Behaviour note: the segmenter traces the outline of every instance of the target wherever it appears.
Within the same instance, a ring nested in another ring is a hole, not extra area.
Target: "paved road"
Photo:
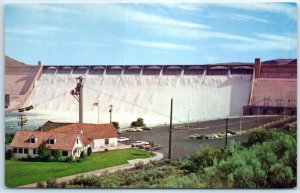
[[[171,158],[175,160],[184,158],[190,155],[204,145],[210,145],[216,147],[223,147],[225,143],[225,139],[201,140],[190,139],[189,136],[193,134],[210,134],[217,133],[225,131],[226,123],[225,119],[220,119],[218,120],[208,121],[192,123],[188,124],[174,125],[174,131],[172,134],[172,153]],[[137,140],[148,141],[153,141],[164,146],[158,151],[163,153],[165,158],[168,158],[169,128],[168,124],[167,126],[154,127],[151,131],[135,132],[124,132],[118,136],[130,137],[131,141],[122,142],[128,145]],[[243,117],[241,121],[242,121],[242,131],[248,130],[250,129],[278,119],[283,117],[277,116],[263,116],[259,117]],[[240,118],[230,118],[228,121],[228,130],[233,131],[240,131]],[[247,141],[248,137],[246,136],[236,136],[228,138],[228,143],[230,140],[243,141]]]

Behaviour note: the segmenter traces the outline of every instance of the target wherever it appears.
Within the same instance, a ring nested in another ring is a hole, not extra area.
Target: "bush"
[[[14,134],[10,133],[11,134],[5,133],[5,144],[7,144],[11,143],[12,140],[14,136]]]
[[[61,156],[61,152],[58,150],[51,150],[51,155],[52,155],[54,160],[57,161],[59,160]]]
[[[84,151],[83,150],[80,154],[80,158],[85,159],[86,155]]]
[[[38,154],[41,160],[44,161],[48,161],[50,156],[51,156],[51,150],[47,147],[45,142],[43,142],[38,148]]]
[[[268,130],[263,128],[260,128],[253,130],[250,134],[248,141],[248,146],[250,146],[256,143],[261,143],[265,141],[270,140],[274,137],[276,133],[276,129],[270,129]]]
[[[86,159],[80,158],[76,161],[78,162],[82,162]]]
[[[72,162],[74,159],[72,155],[68,157],[67,157],[65,161],[68,162]]]
[[[8,149],[5,153],[5,158],[6,160],[10,160],[14,158],[14,154],[12,150],[10,149]]]
[[[143,118],[138,118],[137,121],[133,121],[131,124],[131,127],[141,127],[145,126]]]
[[[91,147],[88,147],[87,151],[87,155],[90,156],[92,154],[92,150]]]
[[[112,123],[116,129],[119,129],[119,123],[117,122],[112,122]]]

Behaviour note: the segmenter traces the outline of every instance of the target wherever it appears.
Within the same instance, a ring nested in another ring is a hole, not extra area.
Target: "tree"
[[[116,129],[117,129],[121,128],[119,127],[119,123],[117,122],[112,122],[112,123]]]
[[[47,147],[46,142],[43,142],[38,148],[38,154],[41,160],[46,161],[48,161],[51,155],[51,150]]]
[[[14,154],[12,150],[10,149],[8,149],[5,153],[5,159],[9,160],[13,158],[14,156]]]
[[[87,155],[90,156],[92,154],[92,150],[91,147],[88,147],[87,151]]]
[[[56,162],[57,161],[61,158],[61,152],[58,150],[51,150],[51,154]]]
[[[145,126],[143,118],[138,118],[137,121],[133,121],[131,124],[131,127],[141,127]]]
[[[10,133],[11,134],[5,133],[5,144],[7,144],[11,143],[12,140],[14,136],[14,134]]]

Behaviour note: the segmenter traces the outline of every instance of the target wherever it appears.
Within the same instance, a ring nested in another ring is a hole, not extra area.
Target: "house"
[[[29,156],[34,157],[38,156],[38,148],[44,141],[50,149],[57,150],[61,151],[61,155],[66,157],[68,156],[79,157],[81,152],[83,151],[87,152],[88,147],[92,147],[91,148],[93,152],[102,151],[109,149],[116,148],[118,144],[117,141],[117,131],[113,124],[85,124],[73,123],[75,124],[70,124],[53,128],[47,131],[40,130],[30,131],[17,131],[10,145],[10,146],[14,153],[17,158],[23,158]]]

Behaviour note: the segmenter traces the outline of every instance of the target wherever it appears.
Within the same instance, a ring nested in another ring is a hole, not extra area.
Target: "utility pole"
[[[112,121],[112,111],[113,105],[109,105],[110,110],[109,108],[110,118],[110,124]]]
[[[169,153],[168,158],[170,162],[171,159],[171,148],[172,134],[172,117],[173,103],[173,98],[171,98],[171,105],[170,116],[170,120],[169,135]]]
[[[224,119],[226,120],[226,129],[225,142],[225,147],[227,147],[227,139],[228,125],[228,118]]]
[[[241,109],[240,123],[240,136],[241,134],[242,127],[242,123],[243,111],[243,106]]]
[[[190,108],[188,111],[188,130],[189,128],[189,114],[191,110]]]
[[[19,118],[20,116],[20,122],[19,120],[18,124],[21,128],[21,130],[23,130],[23,126],[26,125],[27,119],[22,117],[25,117],[25,115],[18,115]]]
[[[70,94],[74,96],[74,97],[79,103],[79,123],[83,123],[83,80],[84,78],[80,76],[76,78],[77,82],[77,85],[75,89],[73,90],[71,90]]]

